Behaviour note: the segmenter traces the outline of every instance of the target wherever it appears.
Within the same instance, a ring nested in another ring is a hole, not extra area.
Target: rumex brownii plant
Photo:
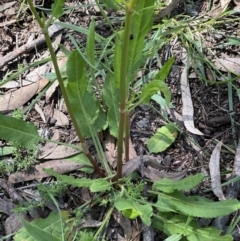
[[[58,66],[57,61],[48,32],[48,27],[63,14],[64,0],[57,1],[53,4],[51,17],[47,20],[44,15],[39,16],[31,0],[27,0],[30,8],[41,28],[46,40],[47,46],[50,52],[57,79],[70,116],[81,144],[75,147],[83,152],[101,178],[94,180],[87,178],[76,179],[71,176],[60,175],[52,170],[44,170],[49,174],[55,177],[61,182],[78,187],[85,187],[96,194],[94,205],[104,205],[109,207],[106,216],[98,230],[94,233],[79,231],[74,224],[74,220],[67,211],[55,213],[51,213],[46,220],[39,219],[29,223],[23,220],[24,227],[15,235],[15,240],[22,240],[22,238],[30,235],[36,240],[98,240],[109,220],[114,209],[121,211],[124,216],[130,219],[140,217],[142,222],[148,226],[153,225],[156,229],[164,232],[174,240],[184,238],[188,240],[219,240],[221,232],[213,228],[201,228],[194,218],[212,218],[228,214],[239,209],[239,202],[235,200],[216,202],[198,196],[190,197],[184,196],[183,191],[197,186],[205,177],[201,174],[189,177],[177,182],[166,179],[155,182],[148,194],[155,197],[157,201],[150,201],[142,195],[144,182],[135,183],[128,177],[122,178],[122,168],[123,152],[125,160],[129,161],[129,116],[131,111],[140,104],[149,102],[154,94],[161,92],[165,98],[166,105],[170,104],[171,94],[165,82],[175,58],[170,58],[148,83],[144,85],[138,94],[132,87],[138,72],[151,54],[144,52],[146,37],[153,25],[155,0],[103,1],[108,7],[123,10],[125,14],[125,19],[120,30],[114,32],[110,38],[105,39],[95,33],[95,24],[92,20],[87,33],[87,41],[85,51],[80,48],[72,36],[69,36],[76,48],[68,56],[66,67],[66,78],[64,79]],[[1,124],[0,137],[9,141],[14,141],[27,148],[41,141],[50,141],[39,136],[34,125],[11,117],[0,115]],[[177,126],[173,123],[168,123],[164,128],[160,128],[154,138],[149,140],[148,147],[153,152],[158,152],[167,148],[177,138]],[[105,156],[97,133],[107,129],[117,139],[117,163],[116,174],[110,167]],[[101,52],[99,62],[96,45],[101,46],[108,41],[110,49],[110,40],[114,40],[112,51],[107,63],[101,60],[107,57]],[[100,161],[100,166],[90,153],[85,142],[88,137],[92,139]],[[104,81],[103,88],[98,85],[96,77],[100,72]],[[55,23],[66,28],[76,29],[76,27],[60,22]],[[156,148],[156,140],[166,144]],[[230,235],[225,235],[222,240],[232,240]],[[85,207],[78,207],[83,215]],[[97,3],[101,10],[101,5]],[[92,87],[96,88],[95,92]]]

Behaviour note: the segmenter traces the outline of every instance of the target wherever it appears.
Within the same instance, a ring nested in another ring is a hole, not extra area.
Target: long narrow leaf
[[[39,241],[61,241],[61,239],[44,230],[39,228],[39,227],[33,225],[24,220],[22,220],[24,226],[27,231],[34,239],[34,240]]]
[[[141,60],[142,53],[144,46],[144,42],[146,35],[151,28],[152,27],[153,19],[154,4],[155,0],[142,0],[137,2],[137,4],[133,18],[133,26],[132,28],[133,38],[130,43],[130,65],[129,65],[131,69],[129,69],[133,71],[137,68],[139,60]]]
[[[116,86],[113,75],[109,74],[108,74],[105,80],[105,82],[103,88],[103,96],[106,106],[107,104],[108,110],[108,114],[107,118],[110,130],[111,135],[117,137],[118,133],[119,112],[119,91],[116,87]]]
[[[170,194],[163,193],[159,194],[158,198],[158,202],[156,204],[157,209],[164,212],[167,211],[171,211],[180,212],[186,215],[197,217],[209,218],[213,218],[228,215],[235,211],[240,210],[240,203],[235,199],[215,202],[209,199],[203,197],[197,196],[186,197],[185,195],[180,192],[175,192]]]
[[[79,127],[84,137],[90,137],[91,135],[90,129],[90,125],[94,126],[95,130],[101,130],[105,124],[105,115],[101,112],[98,104],[94,98],[92,93],[87,90],[87,82],[85,72],[85,62],[79,53],[75,49],[70,55],[67,64],[67,69],[68,83],[66,89],[72,109],[75,114],[77,121]],[[100,112],[101,114],[101,121],[96,121],[98,118]]]
[[[94,66],[94,60],[95,44],[95,23],[93,19],[90,24],[88,36],[86,49],[87,53],[87,55],[88,59],[92,66]],[[91,71],[93,71],[92,69]]]

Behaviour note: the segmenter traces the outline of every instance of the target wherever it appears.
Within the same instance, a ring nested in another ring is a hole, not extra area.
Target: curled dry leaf
[[[211,180],[211,186],[215,195],[220,199],[218,200],[226,200],[226,199],[223,193],[221,185],[220,165],[220,155],[222,143],[221,140],[216,146],[213,151],[211,155],[209,165]]]
[[[182,102],[183,104],[182,113],[184,124],[187,130],[192,133],[195,134],[199,135],[203,135],[203,133],[199,131],[199,130],[195,128],[193,118],[194,113],[190,90],[187,76],[188,72],[187,63],[185,67],[183,70],[181,77],[181,84]],[[185,62],[186,64],[186,59]]]
[[[0,98],[0,113],[5,113],[9,111],[11,111],[22,106],[28,101],[35,95],[37,91],[39,86],[39,82],[38,81],[30,85],[20,88],[15,91],[6,93],[3,97]]]
[[[84,166],[83,165],[75,162],[71,162],[67,160],[54,160],[52,161],[48,161],[41,164],[36,165],[32,168],[31,168],[27,171],[20,171],[9,175],[8,182],[13,183],[28,181],[36,179],[41,179],[49,176],[48,174],[43,171],[43,169],[46,169],[51,168],[56,172],[60,174],[62,174],[76,170]]]

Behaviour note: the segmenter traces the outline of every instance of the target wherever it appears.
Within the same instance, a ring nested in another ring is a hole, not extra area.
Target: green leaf
[[[161,213],[161,216],[154,215],[153,220],[153,227],[157,229],[162,231],[169,236],[171,235],[178,234],[184,235],[188,241],[220,241],[218,240],[225,241],[231,241],[234,239],[229,235],[221,236],[222,231],[212,227],[204,228],[200,227],[198,223],[194,220],[193,220],[188,224],[190,225],[186,225],[188,218],[188,216],[167,214]]]
[[[14,147],[10,146],[3,146],[5,147],[0,147],[0,157],[3,156],[12,154],[12,153],[14,149]]]
[[[23,121],[12,117],[1,115],[0,116],[0,139],[3,139],[9,141],[15,141],[19,143],[20,145],[31,149],[32,146],[38,143],[38,141],[42,139],[38,134],[37,129],[37,127],[32,123],[26,123]]]
[[[52,16],[56,18],[60,18],[58,17],[62,16],[63,12],[63,8],[65,0],[55,0],[53,5],[52,6]]]
[[[87,173],[87,174],[91,174],[94,170],[93,166],[92,165],[89,160],[84,153],[81,153],[77,154],[68,158],[64,158],[64,161],[71,161],[85,165],[83,167],[79,168],[80,170]]]
[[[75,94],[80,96],[81,98],[83,96],[87,89],[87,83],[85,71],[87,70],[85,69],[86,65],[85,62],[82,57],[77,50],[75,50],[70,54],[68,59],[67,62],[67,69],[68,84],[72,83],[75,84],[78,89],[78,93],[77,91]]]
[[[122,210],[122,212],[123,216],[124,216],[130,219],[134,219],[141,215],[141,214],[143,214],[138,211],[134,209],[124,209],[126,210]]]
[[[144,41],[147,34],[151,28],[153,23],[154,8],[154,4],[155,0],[140,0],[142,1],[137,1],[135,12],[133,16],[132,25],[132,31],[133,37],[131,41],[130,42],[130,57],[129,55],[130,70],[134,72],[138,67],[139,66],[139,62],[141,63],[143,48],[144,50]]]
[[[21,228],[17,233],[14,238],[15,241],[21,241],[25,240],[28,241],[47,241],[51,240],[56,241],[61,241],[61,230],[61,222],[59,214],[60,213],[52,212],[48,217],[44,219],[40,218],[35,220],[30,223],[29,223],[24,220],[22,220],[24,227]],[[67,216],[66,212],[62,212],[61,215],[63,219]]]
[[[239,210],[240,204],[236,199],[227,200],[215,202],[209,199],[203,197],[197,196],[193,196],[187,197],[180,192],[175,192],[170,194],[162,193],[158,195],[158,200],[155,206],[156,206],[158,210],[164,212],[169,211],[180,212],[185,215],[194,216],[192,217],[213,218],[228,215],[235,211]]]
[[[112,185],[108,180],[99,178],[97,179],[91,184],[90,189],[91,192],[100,192],[107,191],[108,189],[108,192],[111,188],[111,184]]]
[[[116,88],[116,86],[113,75],[109,74],[106,77],[103,87],[103,98],[108,108],[108,112],[107,119],[109,126],[111,136],[112,135],[117,138],[118,134],[119,114],[119,89]]]
[[[97,131],[102,130],[106,122],[105,120],[106,118],[103,112],[101,111],[99,106],[97,102],[93,97],[93,93],[89,93],[87,89],[87,84],[85,71],[85,63],[83,59],[76,49],[70,55],[67,62],[67,69],[68,83],[66,89],[67,94],[70,102],[72,111],[74,112],[77,123],[84,137],[91,137],[90,127],[92,126]],[[98,118],[100,112],[102,118]]]
[[[175,191],[180,191],[189,190],[195,187],[201,182],[203,181],[204,177],[205,176],[201,173],[195,175],[187,177],[181,180],[176,181],[166,178],[164,178],[153,183],[153,189],[156,189],[167,193],[171,193]]]
[[[114,55],[114,78],[116,87],[120,88],[120,78],[121,62],[121,43],[120,39],[118,35],[117,34],[115,38]]]
[[[182,240],[182,235],[180,234],[173,234],[173,235],[164,240],[165,241],[177,241]]]
[[[178,132],[176,125],[177,124],[171,123],[168,124],[158,129],[157,131],[146,143],[148,148],[151,153],[156,153],[161,152],[167,149],[175,140],[177,138]]]
[[[156,73],[155,79],[159,79],[161,81],[165,81],[165,80],[169,74],[170,71],[175,60],[175,57],[171,57],[162,67],[157,74]]]
[[[151,217],[153,213],[153,212],[152,208],[150,204],[145,204],[145,205],[137,203],[139,202],[129,200],[124,198],[119,197],[114,204],[116,208],[117,209],[122,212],[122,213],[125,217],[133,219],[139,216],[142,220],[147,226],[150,226],[151,222]]]
[[[88,59],[92,66],[94,66],[94,61],[95,63],[94,59],[95,45],[95,23],[93,19],[92,19],[89,27],[89,31],[88,35],[86,48],[87,54]]]
[[[72,185],[76,187],[89,187],[93,184],[95,180],[90,179],[86,178],[82,178],[76,179],[74,177],[70,176],[63,175],[59,174],[52,169],[44,169],[45,172],[52,176],[56,177],[58,180],[70,185]]]
[[[160,80],[156,79],[154,79],[149,83],[144,85],[141,92],[140,97],[141,102],[148,103],[153,95],[160,91],[163,93],[166,100],[167,105],[169,105],[171,98],[171,93],[168,87],[165,83]]]
[[[119,5],[116,3],[124,2],[124,0],[101,0],[99,1],[105,4],[107,8],[117,10],[119,9]]]

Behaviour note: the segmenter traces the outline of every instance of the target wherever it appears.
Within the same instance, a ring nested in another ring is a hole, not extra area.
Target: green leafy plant
[[[94,200],[94,205],[104,205],[109,207],[107,214],[98,230],[94,234],[94,238],[88,233],[74,229],[73,219],[68,212],[51,213],[49,217],[43,220],[39,219],[29,223],[23,221],[24,227],[15,235],[15,240],[21,240],[31,237],[35,240],[64,240],[72,231],[77,234],[71,239],[96,240],[109,221],[112,213],[115,208],[121,212],[126,218],[133,219],[139,217],[146,226],[153,224],[155,228],[178,240],[183,237],[188,240],[218,240],[221,231],[210,228],[200,228],[194,218],[203,217],[212,218],[229,214],[239,209],[239,202],[235,200],[216,202],[196,196],[188,197],[183,194],[183,190],[193,188],[205,178],[201,175],[189,177],[177,182],[166,179],[153,183],[153,190],[147,192],[158,201],[150,201],[142,196],[144,182],[134,182],[129,178],[122,178],[122,165],[123,155],[125,155],[125,161],[129,161],[129,113],[140,104],[150,102],[152,97],[157,95],[161,97],[165,106],[170,105],[171,95],[165,81],[174,62],[174,58],[170,58],[162,67],[148,78],[148,82],[138,91],[134,88],[137,78],[137,73],[146,62],[149,57],[156,53],[145,49],[147,36],[152,28],[154,14],[155,0],[103,1],[108,8],[121,9],[126,13],[124,23],[119,31],[114,30],[112,36],[105,38],[95,33],[95,22],[91,22],[89,29],[83,28],[60,22],[55,24],[87,34],[87,42],[85,48],[81,48],[73,37],[68,35],[77,49],[67,54],[66,72],[61,74],[48,32],[48,27],[63,14],[64,0],[56,0],[52,6],[52,15],[48,21],[44,15],[39,16],[31,0],[27,0],[30,8],[40,26],[45,37],[63,97],[73,124],[82,146],[67,145],[82,151],[101,178],[95,179],[85,178],[75,178],[71,176],[61,175],[49,169],[45,171],[67,185],[89,188],[92,193],[96,193]],[[12,117],[0,115],[0,138],[9,141],[13,141],[26,148],[30,148],[40,141],[51,141],[39,136],[35,125]],[[149,139],[147,146],[150,152],[161,152],[170,146],[175,140],[178,134],[178,127],[173,123],[169,123],[159,129],[155,135]],[[116,173],[110,166],[103,151],[98,133],[107,129],[117,139],[117,164]],[[91,138],[98,156],[99,164],[89,151],[86,142],[86,138]],[[96,81],[96,75],[101,75],[104,80],[103,88]],[[97,47],[105,46],[100,54],[97,50]],[[231,240],[231,236],[224,236],[224,240]],[[162,37],[165,34],[163,28]],[[97,3],[101,10],[101,5]],[[62,225],[67,222],[67,226]],[[179,27],[179,31],[183,28]]]

